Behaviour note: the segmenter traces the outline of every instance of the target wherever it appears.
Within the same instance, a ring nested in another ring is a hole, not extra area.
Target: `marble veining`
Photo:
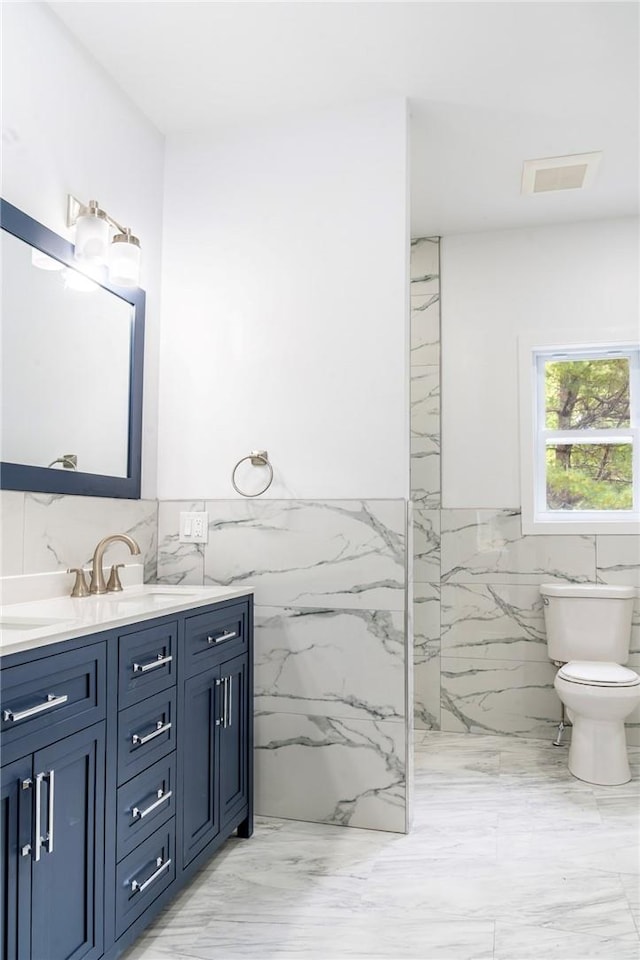
[[[405,713],[405,655],[404,616],[398,611],[369,611],[354,609],[337,609],[257,607],[255,611],[255,708],[266,711],[403,721]]]
[[[204,582],[225,585],[251,583],[256,589],[256,603],[269,605],[403,610],[405,605],[405,540],[406,509],[404,501],[291,501],[250,502],[228,501],[207,501],[209,516],[209,541],[205,550]]]
[[[596,535],[597,580],[604,583],[640,587],[640,536],[612,536]]]
[[[520,510],[486,510],[444,509],[442,513],[442,582],[472,583],[477,581],[491,583],[538,584],[546,581],[595,582],[595,536],[522,535]]]
[[[504,660],[487,660],[442,656],[441,691],[442,729],[455,732],[498,733],[528,737],[553,738],[561,716],[561,705],[553,687],[556,668],[549,662],[528,662]]]
[[[24,507],[24,573],[37,573],[77,566],[88,563],[99,540],[110,533],[127,533],[138,542],[143,557],[145,582],[155,581],[157,572],[157,501],[25,493]],[[109,548],[105,563],[128,558],[129,552],[125,545],[116,543]]]
[[[417,582],[440,582],[440,552],[441,548],[440,529],[440,511],[427,509],[415,505],[413,530],[414,538],[414,577]]]
[[[416,582],[414,588],[414,719],[417,729],[440,729],[440,584],[429,584]]]
[[[411,296],[437,293],[439,290],[439,249],[440,243],[438,237],[417,238],[411,241],[410,271],[411,279]]]
[[[328,823],[400,831],[405,830],[406,774],[404,725],[398,722],[351,719],[309,715],[305,716],[258,711],[255,722],[256,810],[263,815],[306,819]]]
[[[438,366],[440,358],[440,299],[439,294],[427,294],[429,295],[411,297],[411,366],[424,365]]]
[[[202,585],[204,581],[204,544],[181,543],[179,537],[181,512],[200,512],[205,510],[205,501],[160,501],[158,512],[158,581],[170,584],[185,584]]]
[[[622,787],[608,787],[605,800],[592,785],[575,781],[566,771],[566,749],[536,740],[423,732],[416,747],[415,829],[409,836],[260,817],[252,841],[232,840],[151,927],[124,960],[273,960],[284,957],[320,960],[345,960],[349,957],[430,960],[636,960],[640,954],[638,919],[640,908],[638,819],[640,750],[630,751],[635,780]]]
[[[537,586],[495,584],[453,584],[445,583],[442,588],[442,650],[446,657],[466,657],[498,660],[503,659],[548,661],[542,599]]]

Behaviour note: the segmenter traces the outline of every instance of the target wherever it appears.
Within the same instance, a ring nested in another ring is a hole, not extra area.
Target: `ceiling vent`
[[[522,186],[522,194],[546,193],[555,191],[581,189],[590,185],[594,179],[603,153],[599,151],[591,153],[539,159],[525,161],[523,165]]]

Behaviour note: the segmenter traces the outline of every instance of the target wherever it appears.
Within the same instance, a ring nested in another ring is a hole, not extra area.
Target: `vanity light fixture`
[[[135,287],[139,285],[140,267],[140,244],[139,239],[101,208],[96,200],[91,200],[85,205],[74,196],[67,195],[67,227],[76,227],[74,256],[77,261],[87,267],[107,266],[110,282],[123,287]],[[116,232],[111,236],[112,227]]]

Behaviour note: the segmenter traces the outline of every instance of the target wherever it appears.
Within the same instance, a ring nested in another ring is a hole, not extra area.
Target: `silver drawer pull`
[[[134,820],[141,820],[171,798],[173,792],[170,790],[165,793],[160,787],[157,792],[158,799],[149,806],[142,810],[137,807],[133,807],[132,812],[132,816]]]
[[[153,670],[170,662],[174,659],[172,655],[164,656],[162,654],[158,654],[156,660],[150,662],[145,664],[133,663],[133,673],[144,673]]]
[[[141,736],[137,734],[132,734],[132,741],[133,745],[142,745],[148,742],[167,731],[172,727],[172,722],[163,723],[162,719],[156,722],[156,729],[151,733],[145,736]]]
[[[207,636],[207,642],[210,644],[216,644],[233,639],[237,637],[237,633],[233,631],[229,631],[222,634],[216,637],[212,636]]]
[[[157,857],[156,862],[157,868],[153,874],[145,881],[140,885],[137,880],[131,881],[131,889],[133,893],[140,892],[144,892],[155,880],[159,878],[166,869],[168,869],[172,862],[170,858],[163,862],[161,857]]]
[[[46,701],[38,705],[16,713],[9,709],[3,711],[3,719],[6,721],[16,722],[34,716],[68,702],[68,695],[57,696],[54,694],[48,694]]]
[[[55,772],[53,769],[45,773],[37,773],[35,780],[36,789],[35,802],[35,861],[40,862],[43,844],[47,844],[47,852],[51,854],[54,850],[54,806]],[[42,783],[48,781],[47,832],[43,837],[42,832],[41,795]]]

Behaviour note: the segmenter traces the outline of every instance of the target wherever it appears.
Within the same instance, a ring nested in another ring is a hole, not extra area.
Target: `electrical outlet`
[[[204,511],[202,512],[180,512],[180,531],[179,538],[180,542],[199,543],[208,543],[208,513]]]

